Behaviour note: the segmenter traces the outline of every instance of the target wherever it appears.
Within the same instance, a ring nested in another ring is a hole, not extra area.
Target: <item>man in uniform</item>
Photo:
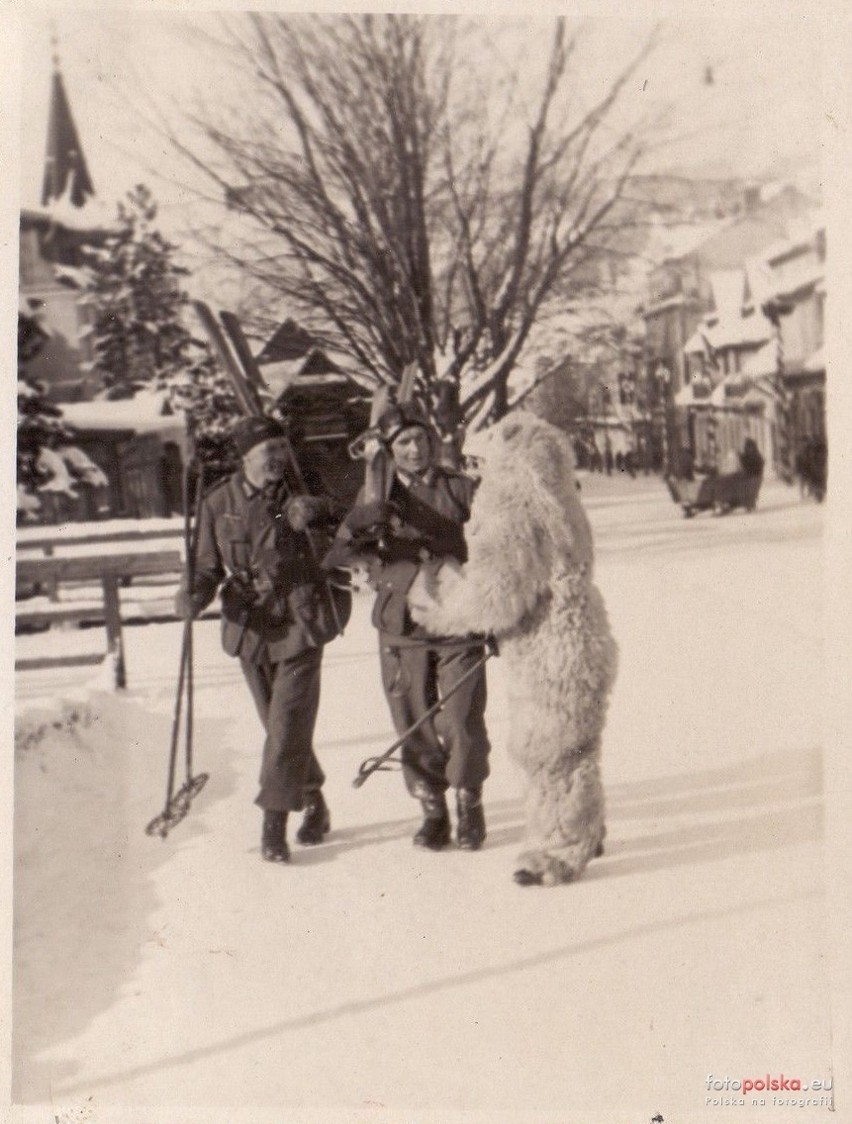
[[[333,588],[318,565],[308,538],[308,527],[331,527],[334,502],[323,496],[297,495],[287,481],[289,449],[286,430],[272,419],[256,417],[243,420],[232,435],[242,463],[239,470],[204,496],[199,514],[198,545],[190,589],[183,582],[175,604],[180,617],[200,614],[221,587],[223,648],[239,661],[266,733],[257,802],[263,813],[261,851],[265,861],[286,862],[290,858],[286,835],[288,811],[305,810],[296,838],[303,844],[319,844],[330,828],[330,815],[321,790],[325,777],[312,746],[318,708],[323,645],[336,635],[350,608],[349,594]]]
[[[371,620],[378,631],[383,688],[397,733],[404,733],[484,655],[482,638],[433,638],[411,620],[405,597],[421,565],[452,558],[462,563],[467,559],[462,526],[468,520],[475,483],[468,477],[433,464],[433,433],[427,422],[411,408],[392,407],[379,421],[379,431],[394,460],[394,480],[387,503],[364,503],[363,491],[341,526],[328,562],[364,565],[377,595]],[[486,836],[481,787],[488,775],[489,741],[485,725],[486,683],[484,666],[450,696],[442,710],[407,739],[401,752],[406,789],[423,804],[424,820],[413,841],[416,845],[439,851],[450,842],[451,828],[445,793],[449,787],[456,789],[457,843],[463,849],[478,850]]]

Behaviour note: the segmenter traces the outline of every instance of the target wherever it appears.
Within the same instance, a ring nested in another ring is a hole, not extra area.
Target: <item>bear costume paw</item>
[[[604,843],[602,837],[590,848],[574,848],[579,853],[571,860],[557,857],[545,851],[526,851],[519,856],[520,867],[513,874],[514,881],[523,886],[537,885],[552,886],[574,882],[580,878],[590,858],[601,857],[604,852]]]
[[[526,852],[520,856],[521,867],[513,874],[514,881],[523,886],[534,885],[553,886],[574,881],[583,873],[570,864],[544,852]]]

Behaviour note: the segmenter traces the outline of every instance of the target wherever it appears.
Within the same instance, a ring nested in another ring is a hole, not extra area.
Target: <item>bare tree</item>
[[[249,109],[218,122],[208,113],[194,118],[204,140],[193,148],[185,138],[174,142],[211,180],[229,206],[252,223],[249,241],[218,247],[328,344],[344,350],[375,383],[395,383],[406,363],[417,362],[420,395],[446,427],[477,417],[500,418],[511,406],[510,376],[543,313],[580,292],[628,219],[624,190],[643,152],[642,133],[617,120],[616,107],[653,45],[653,36],[591,102],[577,97],[575,58],[581,39],[557,19],[538,87],[532,92],[479,44],[471,65],[467,26],[452,17],[386,16],[295,17],[268,13],[248,15],[239,27],[237,48],[257,87]]]

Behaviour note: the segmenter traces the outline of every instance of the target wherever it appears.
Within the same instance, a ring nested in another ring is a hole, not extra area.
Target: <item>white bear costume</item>
[[[573,453],[568,437],[551,425],[527,413],[508,416],[488,432],[481,481],[465,531],[469,555],[465,566],[445,564],[436,572],[423,569],[411,589],[409,601],[414,618],[435,634],[494,633],[507,668],[511,721],[509,752],[527,775],[526,842],[515,877],[521,884],[551,885],[578,879],[590,858],[601,853],[605,831],[599,759],[608,698],[616,674],[617,652],[601,595],[593,582],[593,546],[590,526],[579,497],[573,471]]]

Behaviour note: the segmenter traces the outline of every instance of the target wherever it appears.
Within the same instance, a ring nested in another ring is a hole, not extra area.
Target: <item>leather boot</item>
[[[481,789],[459,789],[457,793],[457,841],[460,848],[467,850],[478,850],[482,845],[486,837],[486,830]]]
[[[324,837],[330,829],[330,814],[321,791],[318,790],[308,795],[302,822],[295,837],[302,845],[314,845],[322,843]]]
[[[440,850],[449,843],[451,834],[449,814],[443,793],[437,793],[420,797],[424,813],[424,822],[413,838],[414,845],[434,850]]]
[[[290,853],[286,838],[287,812],[264,810],[261,847],[262,856],[265,861],[282,863],[289,862]]]

